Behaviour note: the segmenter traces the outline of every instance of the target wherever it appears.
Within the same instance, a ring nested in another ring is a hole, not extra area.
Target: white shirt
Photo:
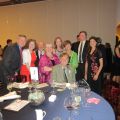
[[[83,53],[83,51],[86,40],[83,41],[79,43],[78,52],[78,62],[79,60],[80,54],[80,50],[81,44],[82,42],[82,49],[81,53]],[[81,56],[81,60],[83,64],[83,62],[82,55]]]

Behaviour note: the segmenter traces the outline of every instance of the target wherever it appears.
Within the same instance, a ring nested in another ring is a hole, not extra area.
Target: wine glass
[[[10,93],[13,87],[14,78],[15,77],[11,76],[6,77],[8,78],[8,81],[7,88],[9,91]]]
[[[75,97],[76,96],[69,96],[65,98],[64,103],[64,107],[69,111],[69,115],[68,120],[73,120],[72,117],[72,111],[79,108],[80,106],[80,102],[77,101]]]
[[[91,91],[90,86],[85,86],[84,93],[84,107],[89,107],[88,102],[87,101],[91,94]]]
[[[53,79],[50,83],[52,88],[51,94],[55,95],[56,93],[54,80]]]

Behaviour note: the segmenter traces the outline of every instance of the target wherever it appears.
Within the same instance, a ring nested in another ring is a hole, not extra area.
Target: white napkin
[[[13,87],[16,88],[23,89],[28,87],[29,83],[30,82],[27,82],[23,83],[14,83]]]
[[[21,100],[19,99],[14,101],[4,108],[5,109],[14,111],[18,111],[22,109],[24,107],[30,102],[26,100]]]
[[[56,100],[57,96],[55,95],[51,95],[49,98],[49,102],[54,102]]]
[[[17,94],[14,90],[13,92],[11,92],[5,95],[0,97],[0,102],[3,102],[5,100],[9,100],[19,98],[22,96],[18,95]]]

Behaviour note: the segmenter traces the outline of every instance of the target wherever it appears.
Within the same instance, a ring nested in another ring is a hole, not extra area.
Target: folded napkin
[[[49,98],[49,102],[54,102],[56,100],[57,96],[55,95],[51,95]]]
[[[0,102],[3,102],[5,100],[9,100],[19,98],[22,96],[18,95],[17,95],[16,91],[12,91],[14,92],[11,92],[5,95],[0,97]]]
[[[47,83],[42,83],[35,86],[38,88],[43,88],[49,86]]]
[[[13,85],[14,89],[15,88],[23,89],[28,87],[29,83],[30,82],[20,83],[16,83],[16,81]]]
[[[19,99],[14,101],[4,108],[5,109],[14,111],[18,111],[22,109],[24,107],[30,102],[26,100],[21,100]]]
[[[89,103],[91,103],[98,104],[100,101],[100,99],[96,98],[90,98],[86,101]]]

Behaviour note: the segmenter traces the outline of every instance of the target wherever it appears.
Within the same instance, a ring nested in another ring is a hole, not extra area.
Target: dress
[[[88,75],[87,80],[87,81],[89,84],[91,88],[91,90],[99,94],[101,94],[101,76],[102,72],[100,73],[97,80],[96,81],[94,80],[93,79],[94,76],[97,72],[100,65],[99,63],[99,59],[103,58],[102,57],[102,53],[98,50],[96,49],[92,54],[88,53],[87,58],[88,66],[87,77]]]
[[[114,62],[113,69],[114,67],[113,71],[114,69],[113,74],[113,75],[118,76],[120,76],[120,59],[116,54],[116,52],[114,58]],[[119,47],[119,51],[120,53],[120,49]]]
[[[26,82],[31,82],[30,76],[30,72],[26,65],[24,63],[21,68],[21,71],[20,72],[21,76],[25,76],[25,80],[22,80]],[[35,66],[36,56],[35,52],[32,52],[31,55],[31,60],[30,67],[34,67]]]

